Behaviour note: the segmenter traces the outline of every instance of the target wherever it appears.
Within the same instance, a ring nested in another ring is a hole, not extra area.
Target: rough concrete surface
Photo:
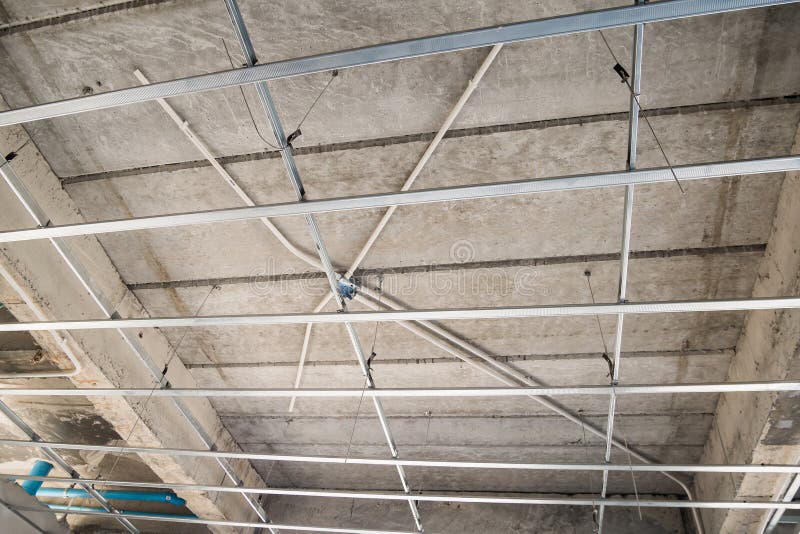
[[[618,187],[400,207],[355,272],[358,283],[395,307],[436,308],[614,302],[617,298],[624,191]],[[626,166],[629,93],[612,68],[617,60],[630,70],[633,30],[621,28],[505,45],[412,188],[418,189],[622,170]],[[796,154],[800,111],[800,6],[788,5],[646,25],[641,104],[637,168],[645,168]],[[223,2],[216,0],[0,0],[0,93],[11,109],[136,85],[134,68],[159,81],[239,67],[244,61]],[[797,178],[770,174],[685,182],[635,187],[628,301],[697,300],[797,295]],[[55,225],[242,206],[242,202],[154,101],[2,129],[2,153],[19,152],[11,163]],[[122,317],[311,312],[330,289],[319,270],[289,252],[259,220],[68,238],[88,273]],[[398,191],[488,52],[478,49],[342,70],[303,121],[295,158],[309,200]],[[501,386],[486,360],[535,382],[549,385],[608,384],[608,367],[602,354],[614,350],[616,317],[441,321],[450,341],[395,322],[356,326],[379,387]],[[390,2],[305,0],[298,2],[239,1],[260,63],[465,29],[626,5],[622,0],[514,2],[459,0]],[[686,383],[797,378],[795,312],[718,312],[630,316],[623,322],[621,383]],[[683,463],[797,463],[799,442],[796,396],[734,393],[624,397],[617,402],[616,437],[655,461]],[[601,463],[605,441],[530,398],[472,399],[387,399],[385,410],[402,458]],[[190,403],[218,449],[294,454],[390,457],[372,402],[355,399],[299,399],[291,412],[288,399],[218,399]],[[306,326],[147,329],[140,338],[159,369],[171,358],[167,376],[175,387],[293,387]],[[258,205],[296,200],[253,86],[169,98],[169,102]],[[71,398],[17,398],[8,404],[48,440],[205,448],[172,403]],[[426,533],[593,532],[592,507],[419,503]],[[407,468],[412,491],[581,497],[599,494],[602,474]],[[0,246],[2,263],[53,319],[101,318],[99,309],[47,241]],[[273,521],[330,527],[411,530],[414,524],[405,502],[279,497],[263,499]],[[11,385],[151,387],[152,377],[116,331],[82,331],[69,337],[85,369],[73,379],[9,380]],[[401,490],[393,468],[255,461],[234,464],[247,485],[330,489]],[[228,483],[213,460],[73,452],[64,456],[85,476],[214,484]],[[342,325],[315,325],[311,331],[301,387],[361,388],[365,383]],[[337,272],[348,269],[385,209],[319,214],[318,223]],[[0,337],[0,371],[67,369],[71,363],[48,335]],[[694,533],[689,511],[632,507],[607,509],[603,531],[611,533]],[[787,477],[687,476],[701,499],[782,499]],[[269,83],[287,134],[296,128],[331,76],[323,73]],[[687,498],[679,486],[661,474],[616,472],[609,476],[609,494],[624,498]],[[254,519],[240,495],[186,492],[190,512],[206,518]],[[720,510],[702,513],[707,534],[760,533],[769,516]],[[575,396],[556,401],[597,428],[606,428],[608,397]],[[30,228],[33,222],[4,184],[0,188],[0,229]],[[25,299],[6,284],[0,286],[1,321],[28,321],[35,317]],[[313,256],[315,251],[302,216],[273,220],[291,243]],[[24,473],[37,456],[36,450],[0,449],[0,472]],[[115,521],[70,517],[75,531],[119,531]],[[202,527],[136,522],[145,531],[202,531]],[[122,502],[124,508],[170,513],[170,507]],[[26,439],[10,422],[2,420],[1,435]],[[614,448],[611,462],[639,461]],[[359,299],[347,303],[350,310],[371,309]]]

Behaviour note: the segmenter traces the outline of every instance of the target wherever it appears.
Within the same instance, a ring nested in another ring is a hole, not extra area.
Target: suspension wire
[[[590,463],[590,455],[587,442],[585,425],[582,418],[581,421],[581,425],[583,436],[582,441],[586,459],[586,463]],[[598,510],[596,504],[592,503],[592,510],[593,532],[597,532],[599,530],[598,515]],[[589,494],[591,495],[595,493],[593,489],[593,472],[587,472],[587,475],[589,483]]]
[[[305,121],[318,102],[328,89],[331,84],[338,75],[339,74],[338,70],[332,70],[331,77],[308,109],[299,123],[295,129],[295,131],[299,131],[302,125]]]
[[[429,437],[430,429],[432,414],[432,410],[427,410],[424,414],[427,418],[427,423],[426,434],[424,443],[424,447],[426,450],[429,443]],[[425,475],[423,475],[419,490],[420,493],[424,492],[424,485]]]
[[[602,342],[604,351],[604,356],[607,360],[608,356],[608,350],[606,342],[599,317],[596,313],[594,316],[596,320],[597,325]],[[596,304],[595,298],[591,284],[590,279],[591,275],[591,271],[587,270],[584,273],[590,293],[592,304]]]
[[[353,426],[351,432],[345,457],[345,463],[347,463],[352,445],[357,424],[359,419],[361,406],[363,401],[365,391],[367,387],[368,379],[369,378],[365,377],[360,398],[358,403],[357,410],[354,420]]]
[[[378,320],[375,324],[373,339],[370,355],[367,360],[367,368],[370,373],[372,373],[372,369],[371,366],[372,362],[376,356],[375,348],[378,335],[378,331],[380,323]],[[384,278],[382,274],[379,274],[377,280],[377,286],[378,298],[377,302],[379,308],[380,307],[383,294],[382,289]]]
[[[243,86],[238,86],[238,87],[245,105],[252,124],[257,134],[265,144],[275,150],[281,150],[277,146],[269,142],[262,134],[256,122],[248,101],[244,92]],[[220,38],[232,69],[236,68],[233,61],[231,53],[230,53],[224,38]]]
[[[142,419],[144,412],[152,398],[153,393],[156,389],[160,389],[166,378],[169,366],[177,354],[182,343],[188,333],[188,328],[179,339],[177,344],[173,347],[169,356],[164,366],[161,376],[154,385],[145,399],[136,415],[136,419],[123,443],[128,444],[139,423]],[[199,314],[214,291],[222,287],[218,285],[213,285],[208,293],[198,307],[194,314],[194,318]],[[124,452],[124,445],[123,449],[118,453],[106,479],[107,480],[113,480],[112,476]],[[102,478],[98,476],[99,481]]]
[[[635,94],[626,71],[618,72],[622,80],[635,100],[639,109],[639,114],[640,118],[644,119],[676,183],[682,194],[686,193],[683,186],[678,178],[661,142],[656,133],[646,113],[639,100],[639,95]],[[622,65],[611,48],[602,30],[598,31],[606,47],[617,65]]]
[[[638,514],[641,522],[643,519],[638,490],[636,481],[635,474],[632,468],[632,458],[627,439],[622,427],[622,415],[618,413],[616,419],[616,427],[619,431],[623,439],[626,449],[630,472],[635,496],[637,504]]]

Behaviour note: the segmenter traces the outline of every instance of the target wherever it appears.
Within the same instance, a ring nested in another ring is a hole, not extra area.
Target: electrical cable
[[[594,317],[597,322],[597,329],[600,333],[600,339],[603,343],[603,356],[606,361],[609,361],[608,356],[608,345],[606,345],[606,338],[603,334],[603,328],[600,322],[600,316],[595,313]],[[592,275],[592,271],[587,270],[582,273],[586,278],[586,283],[589,287],[589,294],[592,298],[592,304],[598,304],[594,299],[594,292],[592,289],[592,283],[590,279]]]
[[[581,427],[583,435],[582,441],[586,459],[586,463],[590,463],[590,455],[588,447],[588,443],[586,437],[586,432],[584,423],[581,420]],[[593,531],[596,532],[599,530],[598,519],[598,511],[597,506],[593,504],[592,507]],[[593,472],[587,472],[587,476],[589,483],[589,493],[590,495],[594,493],[593,486]]]
[[[333,81],[338,75],[338,70],[332,70],[331,77],[306,112],[294,131],[299,132],[302,125],[313,109],[324,94],[326,92]]]
[[[278,146],[274,145],[268,141],[266,139],[261,133],[255,120],[242,86],[238,86],[238,87],[245,105],[253,126],[257,134],[265,144],[277,151],[281,149]],[[224,38],[220,38],[227,56],[230,62],[231,68],[235,68],[233,60]]]
[[[367,387],[368,379],[366,376],[365,379],[358,405],[357,406],[357,410],[354,421],[345,456],[345,464],[349,456],[357,424],[359,419],[361,406],[363,401],[365,391]]]
[[[644,520],[643,519],[638,490],[634,472],[632,468],[632,458],[629,450],[627,450],[627,455],[630,471],[633,486],[635,497],[637,504],[638,513],[640,521]],[[623,439],[626,449],[628,446],[628,442],[625,434],[622,428],[621,421],[622,417],[621,414],[617,414],[617,420],[616,427],[619,431]]]

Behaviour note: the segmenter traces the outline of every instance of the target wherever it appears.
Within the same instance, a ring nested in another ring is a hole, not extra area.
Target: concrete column
[[[51,319],[104,318],[100,309],[48,241],[34,241],[0,246],[0,263]],[[81,373],[69,379],[25,380],[30,385],[63,387],[71,383],[78,387],[151,387],[156,383],[151,374],[117,331],[78,331],[67,338],[84,367]],[[205,448],[202,442],[170,399],[129,402],[120,398],[98,399],[91,402],[93,409],[112,430],[110,439],[131,436],[127,444],[157,447]],[[22,127],[0,128],[0,150],[4,155],[16,150],[17,155],[10,163],[54,224],[83,222],[83,218],[34,144]],[[122,317],[147,317],[147,311],[128,289],[96,238],[69,239],[69,244],[99,290]],[[201,459],[147,456],[142,461],[162,480],[185,483],[218,484],[227,479],[215,459]],[[202,517],[238,520],[255,520],[255,515],[239,494],[182,494],[193,512]],[[186,403],[219,450],[237,450],[237,444],[223,426],[215,410],[207,400],[196,399]],[[0,181],[0,228],[33,227],[33,220],[5,184]],[[134,333],[158,369],[162,369],[173,349],[159,330],[149,329]],[[0,299],[20,321],[37,320],[18,293],[0,279]],[[170,363],[167,376],[173,387],[190,388],[198,387],[189,372],[176,356]],[[69,370],[70,363],[46,331],[35,336],[38,343],[52,354],[59,365]],[[263,481],[248,462],[232,463],[246,485],[263,485]],[[57,439],[60,431],[31,417],[28,423],[47,439]],[[82,475],[108,477],[107,468],[92,472],[90,462],[77,467]],[[11,404],[23,417],[35,408],[21,400]],[[113,473],[116,478],[136,477],[137,473],[120,468]],[[97,440],[96,434],[83,434],[76,439]],[[61,435],[76,431],[65,424]],[[85,407],[89,400],[79,400]]]
[[[800,426],[795,419],[800,411],[800,397],[789,394],[739,394],[721,395],[701,463],[800,463]],[[800,310],[749,311],[728,372],[728,381],[759,380],[800,380]],[[754,297],[800,295],[800,172],[786,173],[766,252],[759,269],[753,292]],[[723,475],[699,474],[695,481],[699,499],[749,499],[764,500],[781,498],[789,481],[788,477],[769,475]],[[703,517],[708,533],[761,533],[768,520],[771,512],[757,510],[704,510]],[[797,136],[792,152],[800,151],[800,135]]]

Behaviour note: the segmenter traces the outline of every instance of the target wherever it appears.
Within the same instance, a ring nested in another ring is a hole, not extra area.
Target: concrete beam
[[[72,316],[99,317],[102,312],[50,243],[46,241],[37,244],[3,247],[0,251],[0,262],[39,307],[52,317]],[[122,399],[107,399],[93,404],[94,410],[112,429],[106,439],[124,438],[129,443],[158,446],[205,446],[172,401],[128,402]],[[116,331],[105,333],[89,333],[69,336],[69,343],[82,365],[82,372],[69,379],[61,379],[61,385],[105,387],[131,386],[154,387],[154,377]],[[17,152],[11,164],[53,223],[83,221],[82,216],[61,186],[58,179],[23,129],[14,127],[0,131],[0,150],[4,154]],[[121,316],[146,317],[146,310],[127,288],[103,249],[94,238],[69,241],[76,256],[92,278],[92,282]],[[186,461],[176,458],[157,457],[146,459],[146,464],[159,478],[192,482],[218,483],[226,478],[220,466],[214,461]],[[255,516],[240,495],[228,497],[195,493],[184,495],[191,510],[202,517],[252,520]],[[186,403],[194,417],[220,449],[237,448],[236,443],[223,427],[215,411],[208,401],[200,399]],[[138,340],[157,368],[162,369],[175,349],[159,331],[137,332]],[[16,197],[3,186],[0,196],[0,227],[12,227],[31,219]],[[17,319],[23,321],[35,319],[31,309],[6,283],[0,286],[0,299]],[[175,387],[196,387],[195,381],[177,356],[170,362],[167,377]],[[35,336],[36,341],[45,349],[55,354],[54,362],[68,370],[70,365],[51,336]],[[232,464],[246,485],[263,485],[263,481],[246,461]],[[36,419],[29,423],[47,439],[51,439],[55,431]],[[23,416],[27,409],[24,401],[13,404]],[[81,475],[108,477],[108,472],[87,472]],[[227,527],[220,527],[219,532],[228,532]]]
[[[714,422],[706,443],[702,463],[709,463],[721,459],[733,462],[761,463],[778,462],[796,463],[800,461],[800,428],[797,424],[798,400],[796,396],[781,394],[756,394],[752,395],[722,395],[718,403]],[[728,372],[728,381],[746,377],[751,380],[772,379],[784,380],[800,376],[800,310],[749,312]],[[800,172],[786,173],[765,255],[761,263],[753,292],[756,297],[777,292],[788,295],[800,295],[800,250],[797,239],[800,234]],[[787,483],[786,477],[771,478],[753,475],[721,476],[703,474],[696,478],[698,498],[751,499],[780,499]],[[705,510],[702,515],[709,533],[745,532],[761,533],[769,519],[770,511],[722,510]],[[800,150],[800,131],[792,151]]]

